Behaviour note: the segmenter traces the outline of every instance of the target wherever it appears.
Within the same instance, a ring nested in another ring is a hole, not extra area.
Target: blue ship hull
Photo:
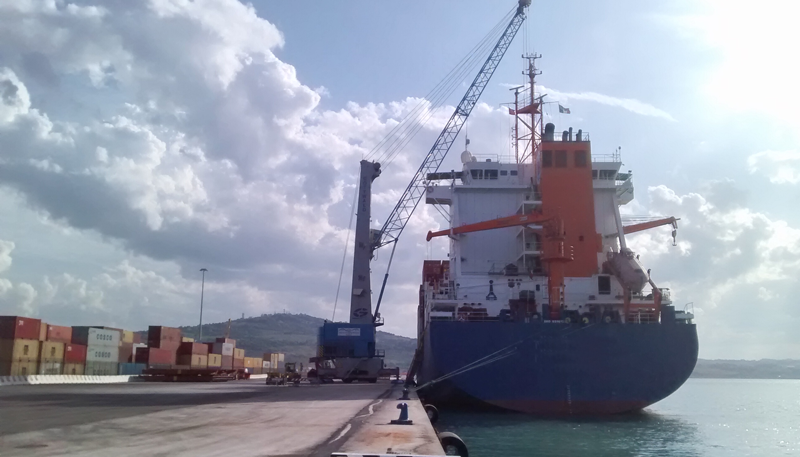
[[[445,377],[419,390],[426,402],[446,406],[463,406],[481,404],[532,414],[613,414],[639,410],[668,396],[679,388],[692,373],[699,355],[696,325],[679,323],[645,324],[594,324],[585,326],[555,323],[431,321],[423,335],[423,357],[417,373],[418,386]],[[460,370],[460,374],[446,377]]]

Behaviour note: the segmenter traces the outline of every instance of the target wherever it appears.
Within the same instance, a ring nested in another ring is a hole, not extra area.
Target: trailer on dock
[[[160,382],[223,382],[232,380],[249,379],[250,375],[245,368],[190,368],[148,368],[143,370],[142,377],[145,381]]]

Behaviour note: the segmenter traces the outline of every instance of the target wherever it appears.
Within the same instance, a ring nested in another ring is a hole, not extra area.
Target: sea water
[[[437,428],[441,431],[453,431],[465,441],[472,457],[529,456],[703,456],[800,456],[800,380],[690,379],[674,394],[640,413],[600,418],[544,419],[506,413],[469,413],[442,411]]]

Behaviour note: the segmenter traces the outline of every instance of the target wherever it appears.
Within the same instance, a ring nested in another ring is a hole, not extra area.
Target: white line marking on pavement
[[[332,443],[342,438],[351,428],[351,424],[348,423],[346,426],[338,436],[329,442],[330,443]]]

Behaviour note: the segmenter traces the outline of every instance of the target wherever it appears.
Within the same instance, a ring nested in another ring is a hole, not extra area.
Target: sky
[[[203,322],[281,312],[305,313],[332,319],[359,160],[397,124],[515,5],[515,1],[443,0],[316,2],[209,0],[85,1],[21,0],[0,3],[0,313],[33,316],[60,325],[107,325],[140,330],[148,325],[191,325],[198,321],[202,268],[206,268]],[[793,22],[800,5],[767,0],[755,8],[746,2],[707,0],[533,2],[529,16],[466,126],[473,154],[510,154],[509,86],[521,84],[522,52],[541,52],[539,85],[549,100],[570,108],[571,114],[545,113],[559,130],[570,126],[590,133],[594,155],[621,149],[625,169],[633,170],[637,198],[623,209],[625,216],[675,216],[681,219],[675,248],[667,228],[629,236],[629,243],[660,287],[670,287],[676,306],[695,309],[702,358],[796,358],[800,351],[800,286],[800,215],[795,202],[800,196],[800,94],[793,48],[800,35]],[[445,258],[445,245],[425,243],[424,234],[445,224],[434,209],[421,205],[403,233],[381,310],[389,332],[414,337],[417,293],[424,258]],[[474,75],[469,75],[374,184],[373,225],[382,224]],[[389,253],[380,251],[373,265],[373,284],[381,281]],[[462,133],[442,169],[456,169],[465,138]],[[337,301],[337,319],[343,319],[347,293]],[[350,288],[346,264],[342,290]]]

